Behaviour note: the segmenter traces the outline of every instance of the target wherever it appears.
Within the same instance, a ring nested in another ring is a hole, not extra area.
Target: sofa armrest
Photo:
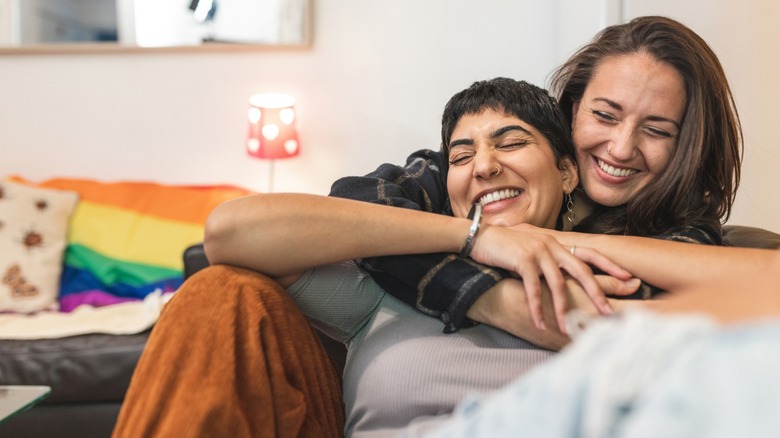
[[[185,280],[200,270],[210,265],[205,253],[204,248],[202,243],[192,245],[185,249],[183,256],[184,267],[183,278]]]

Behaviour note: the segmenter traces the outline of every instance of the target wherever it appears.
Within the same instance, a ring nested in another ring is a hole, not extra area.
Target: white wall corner
[[[118,41],[120,45],[134,46],[137,45],[135,26],[135,0],[117,0],[116,6]]]
[[[627,18],[625,14],[626,8],[626,0],[603,0],[602,3],[603,3],[605,20],[603,27],[615,24],[626,22]]]
[[[623,0],[557,0],[555,5],[556,27],[555,56],[556,66],[565,61],[572,53],[592,39],[597,32],[607,26],[623,22]]]
[[[20,37],[18,24],[19,22],[19,0],[0,0],[0,46],[15,46],[19,44]]]

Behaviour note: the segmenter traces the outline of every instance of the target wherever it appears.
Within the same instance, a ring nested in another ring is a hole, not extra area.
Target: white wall
[[[401,162],[411,150],[438,147],[441,109],[449,97],[473,81],[501,75],[522,78],[542,86],[549,72],[597,29],[618,19],[620,14],[657,13],[676,15],[712,42],[731,77],[743,117],[748,145],[743,184],[733,222],[780,229],[768,219],[780,215],[777,197],[771,194],[769,166],[780,150],[769,138],[773,103],[779,100],[770,76],[776,69],[762,53],[777,53],[778,38],[771,26],[780,6],[747,4],[737,0],[676,2],[628,0],[397,0],[391,1],[315,0],[314,47],[304,52],[202,53],[0,56],[0,175],[19,174],[35,180],[55,176],[84,176],[106,180],[137,179],[174,183],[232,183],[264,191],[269,164],[249,158],[243,150],[248,96],[260,91],[284,91],[296,95],[303,153],[296,159],[276,162],[275,191],[327,193],[330,183],[342,175],[367,173],[383,161]]]
[[[0,175],[16,173],[36,180],[57,175],[93,177],[103,179],[144,179],[180,183],[235,183],[259,190],[265,189],[267,163],[249,158],[244,151],[248,97],[259,91],[286,91],[296,96],[302,147],[300,158],[276,163],[275,190],[327,193],[330,183],[342,175],[365,173],[385,161],[401,162],[415,148],[438,148],[441,109],[450,95],[477,80],[499,75],[519,77],[541,84],[553,66],[554,4],[546,0],[494,0],[484,5],[478,0],[445,0],[373,2],[358,0],[319,0],[315,1],[314,46],[309,52],[99,54],[79,55],[0,56]]]

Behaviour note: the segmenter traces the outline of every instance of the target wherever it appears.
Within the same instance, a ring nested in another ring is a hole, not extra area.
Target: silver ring
[[[609,156],[612,156],[611,149],[612,151],[612,146],[609,146],[607,150]]]
[[[575,255],[576,247],[577,249],[576,245],[573,245],[570,250],[571,255]]]

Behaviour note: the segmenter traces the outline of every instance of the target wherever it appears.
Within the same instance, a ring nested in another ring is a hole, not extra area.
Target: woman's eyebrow
[[[616,102],[606,98],[601,97],[597,97],[592,100],[596,101],[600,101],[605,103],[612,108],[619,111],[623,110],[623,106]]]
[[[452,148],[458,146],[467,146],[475,144],[473,143],[475,142],[471,139],[469,138],[466,138],[462,139],[452,140],[449,147]]]
[[[529,130],[519,125],[509,125],[500,128],[494,131],[489,136],[494,139],[499,137],[505,134],[510,131],[518,130],[522,131],[528,135],[533,135]]]

